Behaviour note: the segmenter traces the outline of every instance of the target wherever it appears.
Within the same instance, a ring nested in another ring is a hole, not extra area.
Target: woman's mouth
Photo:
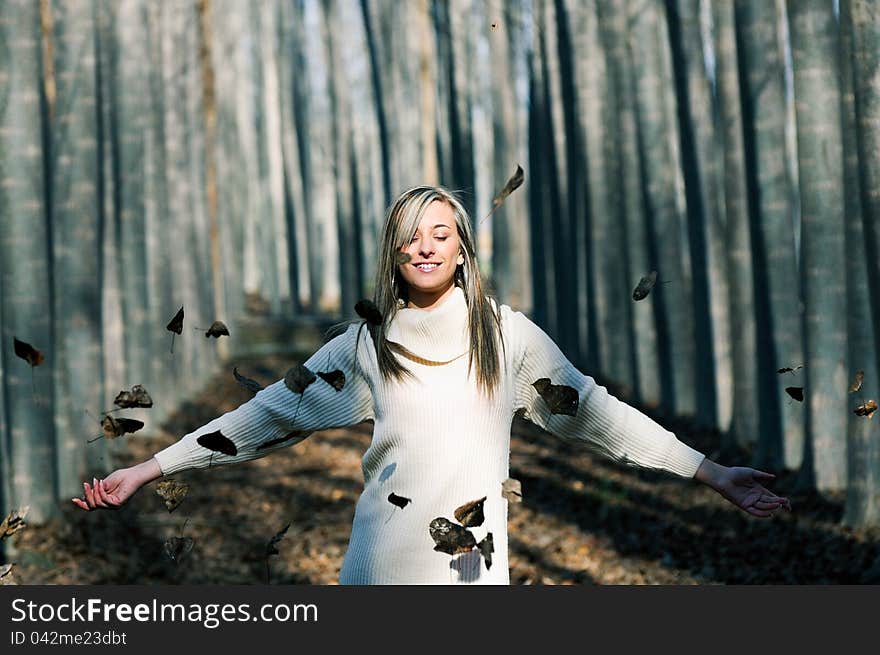
[[[440,266],[436,263],[421,263],[413,265],[421,272],[428,273],[433,271]]]

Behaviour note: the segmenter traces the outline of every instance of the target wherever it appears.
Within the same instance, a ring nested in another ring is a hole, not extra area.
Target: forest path
[[[522,481],[523,502],[509,508],[510,571],[512,584],[808,584],[880,582],[880,531],[855,531],[840,525],[844,497],[823,498],[795,494],[794,474],[782,476],[771,488],[793,499],[793,511],[763,521],[746,515],[700,484],[665,474],[623,467],[555,437],[517,418],[512,433],[511,476]],[[188,496],[170,515],[151,483],[119,511],[85,513],[68,504],[61,520],[25,529],[12,538],[15,580],[27,584],[265,584],[267,542],[289,522],[291,526],[277,546],[279,553],[268,559],[271,584],[335,584],[349,538],[355,504],[363,485],[359,460],[370,442],[371,424],[316,433],[298,445],[252,462],[174,475],[191,486]],[[154,436],[123,438],[115,466],[134,464],[252,396],[233,381],[232,368],[267,385],[281,377],[291,361],[278,356],[237,360],[210,381],[201,393],[184,404]],[[694,430],[685,420],[665,423],[686,442],[707,453],[717,442],[717,436]],[[164,552],[165,539],[182,535],[194,539],[194,549],[176,565]]]

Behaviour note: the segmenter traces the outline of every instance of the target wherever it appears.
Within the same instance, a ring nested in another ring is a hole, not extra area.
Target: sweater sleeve
[[[290,390],[282,379],[258,392],[251,400],[184,436],[178,441],[154,455],[164,476],[184,470],[252,460],[278,449],[298,443],[314,431],[357,424],[373,417],[372,392],[358,362],[356,346],[360,324],[352,324],[347,331],[330,340],[303,364],[313,373],[339,371],[344,374],[344,386],[339,390],[319,376],[300,394]],[[214,447],[219,441],[226,453],[200,445],[198,438],[206,435],[214,435],[204,440]],[[361,343],[366,342],[365,331],[361,336]]]
[[[675,435],[642,413],[611,395],[591,377],[583,374],[571,364],[551,338],[539,327],[520,312],[510,312],[516,347],[516,409],[524,409],[526,418],[551,433],[568,440],[586,442],[599,452],[622,463],[648,468],[665,470],[684,477],[693,477],[704,458],[703,454],[677,439]],[[550,407],[533,384],[542,378],[549,378],[550,384],[570,386],[579,398],[574,416],[562,413],[551,413]]]

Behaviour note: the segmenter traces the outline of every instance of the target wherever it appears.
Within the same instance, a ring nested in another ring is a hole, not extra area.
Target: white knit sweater
[[[627,463],[693,477],[704,457],[646,416],[607,393],[606,389],[578,371],[544,332],[524,315],[501,305],[502,331],[506,348],[500,384],[491,403],[477,393],[474,373],[467,374],[469,344],[466,299],[457,286],[453,294],[433,310],[401,308],[388,328],[387,338],[428,362],[401,357],[400,361],[416,375],[404,382],[385,382],[379,373],[374,346],[365,328],[356,344],[358,324],[331,340],[304,363],[313,372],[344,371],[345,385],[339,392],[319,377],[299,396],[279,381],[259,392],[252,400],[214,420],[154,455],[165,476],[186,469],[250,460],[299,442],[313,431],[356,424],[371,418],[374,422],[372,443],[362,458],[364,488],[356,507],[349,546],[340,574],[340,584],[509,584],[507,524],[507,501],[502,495],[502,482],[508,478],[510,430],[515,411],[523,407],[526,418],[559,437],[589,443],[608,456]],[[495,545],[490,569],[478,550],[452,556],[436,551],[427,526],[440,516],[456,523],[453,513],[458,506],[485,496],[483,524],[470,529],[478,543],[491,531]],[[532,383],[541,378],[576,389],[580,397],[576,416],[553,414]],[[214,452],[196,443],[198,437],[218,430],[237,446],[236,456]],[[395,507],[388,499],[390,492],[411,500],[404,508]],[[266,449],[259,445],[281,439]]]

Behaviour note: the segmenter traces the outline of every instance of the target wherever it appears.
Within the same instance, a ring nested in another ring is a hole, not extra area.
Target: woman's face
[[[401,252],[408,253],[412,259],[407,263],[398,266],[407,287],[409,300],[411,305],[421,308],[430,308],[440,303],[452,292],[454,276],[457,266],[463,263],[464,259],[460,252],[460,243],[453,210],[451,206],[441,201],[433,201],[428,206],[409,244],[402,247]]]

